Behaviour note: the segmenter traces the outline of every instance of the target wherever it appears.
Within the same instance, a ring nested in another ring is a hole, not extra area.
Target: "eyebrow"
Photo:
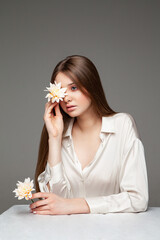
[[[71,83],[69,84],[67,85],[69,86],[74,84],[76,83]]]

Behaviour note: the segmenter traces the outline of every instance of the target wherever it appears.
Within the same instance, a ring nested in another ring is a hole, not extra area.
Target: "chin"
[[[71,117],[78,117],[79,115],[80,114],[70,113],[66,113]]]

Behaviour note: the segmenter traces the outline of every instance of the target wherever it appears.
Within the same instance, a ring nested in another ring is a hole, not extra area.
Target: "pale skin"
[[[49,102],[46,103],[45,108],[44,117],[43,117],[48,133],[49,137],[48,141],[49,145],[48,164],[52,167],[61,162],[61,149],[62,135],[64,126],[63,121],[63,117],[60,111],[59,103],[63,109],[66,113],[72,117],[76,117],[76,120],[73,126],[72,131],[72,135],[74,147],[75,151],[83,169],[92,161],[98,148],[100,144],[100,140],[99,135],[101,127],[101,119],[97,117],[93,109],[91,101],[89,97],[85,94],[80,91],[70,78],[69,78],[61,72],[57,74],[56,79],[55,79],[57,83],[61,82],[61,86],[67,88],[66,92],[68,95],[64,97],[63,101],[53,103]],[[63,198],[50,192],[39,192],[32,194],[32,199],[38,198],[42,198],[45,200],[40,200],[30,204],[31,212],[38,214],[45,215],[77,214],[84,213],[91,213],[88,205],[84,198],[75,198],[69,199]],[[69,111],[67,108],[68,105],[76,105],[75,109],[73,111]],[[54,116],[52,112],[54,107],[56,116]],[[47,184],[49,191],[50,189],[49,184]],[[54,152],[52,146],[55,145]]]

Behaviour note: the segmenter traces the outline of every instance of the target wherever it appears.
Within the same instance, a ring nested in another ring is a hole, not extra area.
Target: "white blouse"
[[[138,133],[135,121],[131,115],[127,113],[118,113],[113,116],[107,117],[102,117],[102,125],[100,135],[101,143],[97,151],[93,160],[82,170],[81,165],[76,155],[73,144],[72,137],[72,128],[75,118],[71,118],[70,123],[66,132],[63,136],[62,140],[61,157],[62,161],[52,168],[47,164],[44,172],[41,173],[38,177],[38,181],[41,192],[49,192],[47,185],[49,181],[50,191],[64,198],[84,198],[88,204],[90,209],[90,213],[99,213],[124,212],[139,212],[147,210],[149,197],[148,192],[148,183],[144,149]]]

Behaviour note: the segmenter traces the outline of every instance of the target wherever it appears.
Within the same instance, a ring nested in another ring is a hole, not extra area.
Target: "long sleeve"
[[[146,211],[148,206],[148,185],[147,172],[145,158],[144,148],[142,143],[139,137],[136,126],[134,120],[130,114],[125,120],[123,134],[123,152],[121,160],[119,176],[119,183],[120,193],[107,196],[94,197],[90,198],[85,198],[90,208],[91,213],[99,213],[120,212],[137,212]]]
[[[40,190],[42,192],[49,192],[47,185],[48,182],[50,187],[50,192],[54,193],[61,196],[62,197],[67,197],[71,196],[71,188],[69,183],[63,171],[63,167],[61,162],[56,165],[57,166],[51,167],[50,168],[48,161],[46,165],[45,171],[41,173],[38,177],[38,181]]]

